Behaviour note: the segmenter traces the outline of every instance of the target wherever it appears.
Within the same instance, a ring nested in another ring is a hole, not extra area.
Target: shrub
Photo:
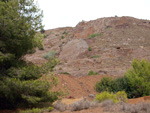
[[[99,36],[103,34],[101,33],[98,33],[94,34],[89,35],[88,39],[89,38],[96,38],[94,37]]]
[[[61,35],[61,39],[64,39],[66,37],[62,36]]]
[[[127,89],[127,93],[128,92],[130,97],[132,98],[134,97],[138,97],[150,95],[150,81],[149,83],[150,79],[150,63],[146,60],[134,60],[132,64],[132,68],[125,73],[125,75],[128,81],[128,85],[129,89]]]
[[[127,95],[125,91],[120,91],[115,94],[117,100],[124,102],[127,102]]]
[[[43,57],[48,60],[51,59],[53,59],[55,57],[56,53],[55,51],[51,51],[45,54],[44,55]]]
[[[63,74],[72,75],[70,73],[66,72],[62,72],[59,74]]]
[[[101,56],[97,55],[95,55],[90,58],[99,58]]]
[[[88,47],[88,51],[92,51],[92,48],[90,47]]]
[[[98,75],[98,73],[93,71],[94,70],[92,70],[88,72],[88,75]]]
[[[65,30],[62,34],[67,35],[68,34]]]
[[[112,83],[112,91],[115,93],[119,91],[126,91],[126,90],[128,87],[128,81],[126,77],[124,76],[125,77],[120,77],[113,80]]]
[[[19,113],[39,113],[50,112],[55,108],[51,107],[47,107],[49,108],[34,108],[27,110],[20,110]]]
[[[101,92],[105,91],[114,92],[114,93],[118,91],[125,91],[127,94],[128,98],[133,98],[137,97],[146,96],[150,95],[150,64],[148,61],[144,60],[140,61],[141,60],[134,60],[132,64],[132,68],[126,72],[124,77],[120,77],[116,79],[112,80],[111,78],[105,78],[100,81],[101,82],[96,83],[95,87],[96,91]]]
[[[118,102],[122,101],[126,102],[127,100],[127,95],[124,91],[120,92],[115,93],[117,94],[106,92],[108,91],[105,91],[101,93],[96,95],[96,100],[100,102],[107,100],[113,100],[114,103],[118,103]]]
[[[112,92],[112,82],[113,82],[112,78],[108,77],[103,77],[100,82],[97,82],[95,86],[95,90],[100,93],[104,91],[107,91]]]

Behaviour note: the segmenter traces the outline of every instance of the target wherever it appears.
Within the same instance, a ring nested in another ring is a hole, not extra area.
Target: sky
[[[87,21],[93,20],[104,17],[114,17],[115,15],[120,17],[121,16],[129,16],[141,19],[149,19],[150,21],[150,0],[36,0],[41,10],[43,10],[44,15],[43,20],[43,24],[45,25],[45,29],[52,29],[60,27],[75,27],[78,23],[82,21],[82,20]]]

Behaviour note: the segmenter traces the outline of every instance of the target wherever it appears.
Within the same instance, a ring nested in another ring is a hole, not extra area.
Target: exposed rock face
[[[75,76],[82,76],[87,75],[90,70],[92,70],[100,74],[107,75],[105,74],[119,76],[123,75],[129,69],[134,58],[142,59],[146,59],[150,61],[150,20],[142,20],[131,17],[111,17],[109,18],[102,18],[94,20],[87,22],[83,21],[79,23],[76,27],[72,28],[70,27],[47,30],[45,34],[49,36],[44,39],[44,51],[37,50],[36,54],[26,56],[26,59],[33,62],[37,64],[41,64],[45,60],[41,57],[45,54],[50,51],[56,51],[56,54],[61,63],[55,68],[56,73],[67,72]],[[93,35],[93,38],[89,38],[90,35]],[[92,49],[89,51],[88,46]]]
[[[88,50],[88,45],[85,40],[81,39],[75,39],[70,41],[64,46],[63,47],[61,53],[60,51],[60,56],[59,57],[61,61],[66,60],[74,60],[82,53]]]

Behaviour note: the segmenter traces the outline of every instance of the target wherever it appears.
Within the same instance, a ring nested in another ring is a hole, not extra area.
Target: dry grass
[[[94,107],[98,105],[97,102],[92,102],[84,99],[79,101],[78,101],[70,105],[71,111],[79,111],[84,109],[88,109],[92,107]]]
[[[106,100],[100,103],[101,107],[105,107],[114,105],[114,104],[113,100]]]
[[[131,104],[122,102],[120,102],[116,104],[114,104],[112,100],[107,100],[100,103],[101,107],[103,107],[103,111],[105,112],[118,113],[150,113],[150,103],[143,102],[135,104]]]
[[[120,108],[121,111],[132,113],[150,113],[150,103],[146,103],[142,102],[143,103],[133,104],[128,104],[124,103]]]
[[[59,101],[58,102],[54,104],[54,108],[57,110],[61,111],[62,112],[68,109],[66,108],[69,107],[65,104]]]
[[[62,112],[67,110],[72,111],[79,111],[85,109],[89,109],[89,108],[98,106],[98,103],[96,102],[92,102],[85,99],[81,99],[83,100],[79,100],[72,103],[72,102],[69,104],[67,104],[61,101],[59,101],[54,104],[54,108],[57,110],[61,111]]]

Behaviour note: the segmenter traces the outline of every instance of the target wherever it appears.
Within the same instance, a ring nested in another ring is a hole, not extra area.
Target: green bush
[[[146,60],[134,60],[132,64],[132,68],[125,73],[125,76],[128,81],[128,85],[129,89],[128,87],[127,91],[129,94],[129,95],[131,98],[145,96],[150,95],[150,63]]]
[[[61,39],[64,39],[66,37],[62,36],[61,35]]]
[[[65,31],[61,34],[65,35],[69,34]]]
[[[92,48],[90,47],[88,47],[88,51],[92,51]]]
[[[89,71],[88,75],[98,75],[98,73],[93,71],[92,69],[91,71]]]
[[[121,101],[126,102],[127,100],[127,95],[124,91],[120,92],[115,93],[117,94],[106,92],[108,91],[105,91],[101,93],[96,95],[96,100],[99,100],[97,101],[102,102],[106,100],[113,100],[114,103],[117,103]]]
[[[91,58],[99,58],[101,56],[97,55],[93,55],[95,56],[91,56]]]
[[[127,102],[127,95],[125,91],[120,91],[115,94],[116,99],[123,102]]]
[[[72,75],[70,73],[66,72],[62,72],[59,74],[63,74]]]
[[[95,38],[97,36],[103,35],[101,33],[98,33],[94,34],[89,35],[88,39],[89,38]]]
[[[55,57],[56,53],[55,51],[51,51],[45,54],[44,55],[43,57],[48,60],[51,59],[53,59]]]
[[[20,110],[19,113],[39,113],[50,112],[55,108],[51,107],[47,107],[49,108],[34,108],[27,110]]]
[[[97,82],[95,86],[95,90],[100,93],[104,91],[107,91],[112,92],[112,82],[113,82],[112,78],[108,77],[104,77],[100,80],[102,81]]]
[[[124,76],[125,77],[121,77],[114,79],[112,82],[112,83],[111,87],[112,85],[111,89],[113,89],[111,91],[115,92],[113,93],[120,91],[124,91],[125,89],[125,92],[128,87],[128,81],[126,77]]]
[[[96,91],[99,92],[107,91],[112,92],[125,91],[127,94],[128,98],[135,98],[145,96],[149,96],[150,94],[150,63],[146,60],[141,60],[143,61],[138,60],[134,60],[132,63],[132,68],[126,72],[124,77],[120,77],[116,79],[112,80],[111,78],[103,78],[100,82],[96,83],[95,88]]]

